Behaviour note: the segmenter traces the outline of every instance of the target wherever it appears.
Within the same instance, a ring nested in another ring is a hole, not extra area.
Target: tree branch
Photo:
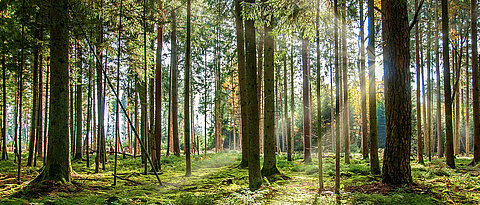
[[[409,27],[409,31],[411,31],[413,27],[418,21],[419,11],[420,11],[422,6],[424,2],[424,0],[421,0],[421,1],[417,9],[416,10],[413,21],[411,23]]]

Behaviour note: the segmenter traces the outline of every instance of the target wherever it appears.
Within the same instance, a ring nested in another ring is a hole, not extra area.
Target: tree
[[[159,1],[159,7],[158,28],[157,44],[156,63],[156,71],[155,82],[156,80],[155,89],[155,127],[154,131],[155,137],[155,152],[151,155],[155,155],[156,160],[154,160],[155,171],[161,170],[161,165],[160,161],[161,157],[161,135],[162,133],[161,124],[162,94],[161,96],[162,90],[162,75],[161,71],[162,67],[161,55],[162,55],[163,31],[163,10],[162,12],[163,6],[163,1]]]
[[[370,167],[371,173],[376,175],[380,174],[379,162],[378,158],[377,125],[376,100],[376,89],[375,66],[375,28],[374,21],[375,23],[374,10],[374,0],[368,0],[368,35],[369,40],[367,49],[368,53],[369,80],[369,110],[370,132]]]
[[[473,138],[474,144],[474,156],[473,160],[471,164],[474,165],[480,162],[480,103],[480,85],[479,80],[480,76],[478,70],[478,61],[477,38],[477,23],[476,25],[477,19],[477,0],[471,0],[470,11],[471,9],[471,37],[472,43],[471,41],[472,59],[471,61],[472,65],[472,74],[473,84],[472,82],[473,90],[473,112],[474,140]]]
[[[317,132],[318,139],[318,143],[319,177],[319,192],[323,191],[323,175],[322,160],[323,156],[322,131],[322,125],[321,102],[321,79],[320,75],[321,71],[320,62],[320,51],[319,40],[320,42],[319,33],[319,8],[320,4],[318,0],[316,2],[316,23],[315,27],[316,31],[316,47],[317,57],[316,61],[317,71],[316,75],[317,79],[316,78],[317,104],[317,126],[318,134]]]
[[[334,48],[335,62],[334,61],[336,71],[335,72],[336,95],[335,106],[335,160],[335,194],[340,194],[340,122],[340,91],[339,87],[340,79],[339,56],[339,50],[338,27],[338,4],[337,0],[334,0],[334,44]]]
[[[241,125],[242,140],[241,138],[242,156],[242,160],[240,166],[244,167],[248,167],[248,135],[246,135],[246,126],[242,126],[246,123],[246,107],[245,100],[246,96],[245,83],[245,51],[244,47],[245,45],[244,38],[242,10],[241,2],[244,0],[235,0],[235,22],[236,26],[237,46],[237,60],[238,72],[239,78],[238,76],[239,83],[240,99]]]
[[[32,166],[35,150],[36,132],[38,117],[38,81],[39,59],[39,52],[40,46],[37,44],[35,44],[33,50],[33,54],[34,58],[33,61],[34,67],[33,65],[32,99],[32,104],[31,121],[29,141],[29,152],[27,162],[27,166]],[[34,33],[35,39],[38,40],[39,38],[39,31],[38,26],[37,24]],[[36,21],[38,21],[38,16],[39,14],[37,12],[36,17]]]
[[[51,109],[49,119],[50,119],[48,139],[48,152],[45,165],[42,171],[33,182],[42,182],[47,180],[51,180],[61,182],[67,182],[71,181],[71,170],[69,150],[68,121],[68,82],[68,32],[67,28],[68,14],[68,0],[50,0],[50,37],[51,75],[51,96],[50,103]]]
[[[386,0],[382,0],[381,4],[383,12],[383,19],[382,23],[383,35],[384,63],[385,93],[386,142],[384,154],[383,169],[383,182],[389,184],[406,184],[412,181],[410,164],[411,134],[411,97],[409,65],[410,64],[409,43],[409,33],[407,1]]]
[[[435,27],[436,25],[435,34],[435,57],[436,65],[437,93],[436,110],[437,132],[437,155],[439,158],[443,157],[443,144],[441,118],[441,90],[440,85],[441,81],[440,77],[439,46],[439,32],[440,28],[438,18],[438,4],[439,0],[436,0],[434,5],[435,9]]]
[[[418,160],[420,164],[424,164],[423,157],[423,144],[422,127],[421,123],[422,121],[421,108],[420,89],[421,80],[420,75],[421,77],[420,68],[420,52],[419,44],[420,46],[419,35],[419,22],[415,22],[415,54],[416,76],[416,82],[417,86],[416,97],[416,117],[417,139],[417,154]],[[415,9],[418,10],[418,0],[415,0]]]
[[[246,131],[244,134],[248,136],[248,162],[249,184],[250,189],[258,189],[262,183],[262,179],[260,169],[260,159],[259,136],[259,126],[258,103],[257,92],[247,92],[245,101],[247,118],[244,122],[247,122],[241,126],[246,126]],[[250,91],[257,90],[257,77],[256,54],[255,31],[255,20],[248,17],[245,21],[245,33],[246,61],[245,74],[246,84],[245,89]],[[255,0],[246,0],[247,3],[254,4]]]
[[[273,17],[267,17],[264,27],[265,34],[264,47],[264,92],[265,96],[264,111],[264,159],[263,167],[261,171],[263,176],[271,176],[279,173],[276,165],[275,142],[275,129],[276,125],[275,121],[275,88],[274,84],[275,80],[274,76],[275,72],[274,63],[275,63],[274,59],[275,53],[274,54],[275,44],[274,35],[272,31],[273,29]],[[267,1],[263,0],[264,4]]]
[[[176,35],[177,31],[176,16],[175,8],[172,12],[172,23],[171,46],[171,57],[172,61],[171,63],[172,71],[171,76],[172,74],[172,85],[171,89],[172,95],[172,124],[173,151],[176,156],[180,156],[179,140],[178,133],[178,114],[177,116],[178,110],[178,81],[177,73],[178,75],[177,52],[177,48]]]
[[[344,141],[345,159],[345,163],[348,164],[350,163],[350,121],[349,112],[348,89],[348,70],[347,63],[348,65],[347,58],[347,44],[346,31],[347,33],[346,25],[347,23],[346,18],[347,14],[346,5],[346,0],[344,0],[341,5],[343,14],[342,17],[342,31],[341,35],[342,43],[342,64],[343,72],[342,70],[343,78],[342,76],[343,84],[343,131]]]
[[[190,147],[190,118],[189,111],[190,105],[189,101],[190,87],[190,78],[191,56],[191,0],[187,0],[187,30],[186,53],[185,77],[184,91],[185,89],[184,96],[184,119],[185,117],[184,126],[184,140],[185,146],[184,150],[186,157],[186,172],[185,176],[187,177],[191,176],[191,170]]]
[[[303,132],[304,138],[304,159],[305,163],[311,163],[311,129],[310,124],[311,126],[310,118],[311,120],[310,99],[310,82],[309,53],[309,39],[302,32],[302,59],[303,81]]]
[[[96,78],[97,84],[97,109],[98,117],[97,128],[98,126],[97,135],[95,169],[95,173],[99,173],[99,166],[102,162],[102,168],[105,169],[105,163],[106,159],[105,154],[105,144],[104,121],[105,99],[103,89],[103,75],[102,71],[103,67],[103,46],[102,48],[103,40],[103,16],[100,17],[100,22],[98,26],[98,33],[97,40],[96,53],[99,54],[99,58],[97,58],[96,68],[97,80]],[[102,9],[103,7],[103,0],[100,3],[99,8]],[[103,15],[103,9],[102,12]]]
[[[76,119],[75,123],[76,127],[76,131],[75,154],[73,159],[81,159],[82,157],[82,149],[83,145],[82,140],[82,89],[82,76],[83,68],[82,66],[83,62],[82,54],[83,56],[82,48],[80,44],[80,43],[79,39],[77,42],[77,49],[76,47],[77,55],[77,62],[78,76],[76,86],[76,91],[75,108]]]
[[[448,26],[449,28],[448,21],[448,0],[441,0],[442,10],[442,16],[443,50],[443,55],[444,77],[444,84],[445,106],[446,136],[445,148],[446,164],[451,168],[455,168],[454,156],[453,149],[453,136],[452,113],[452,94],[450,82],[450,74],[449,51],[449,39],[448,35],[449,31]]]
[[[365,67],[365,53],[364,20],[364,0],[359,0],[360,14],[360,74],[359,78],[360,78],[361,101],[361,117],[362,123],[361,127],[362,133],[362,150],[363,160],[368,158],[368,136],[367,113],[366,102]]]

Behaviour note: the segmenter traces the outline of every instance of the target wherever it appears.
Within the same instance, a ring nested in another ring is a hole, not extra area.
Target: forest
[[[1,0],[0,5],[0,64],[1,68],[0,113],[0,204],[476,204],[480,204],[480,78],[478,57],[477,0],[141,0]]]

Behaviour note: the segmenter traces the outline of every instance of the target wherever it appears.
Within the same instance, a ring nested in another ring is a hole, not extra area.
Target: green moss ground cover
[[[121,177],[129,180],[118,180],[117,185],[113,187],[113,156],[109,156],[105,169],[98,174],[94,174],[95,166],[86,167],[86,161],[72,161],[73,175],[73,182],[64,185],[48,183],[33,188],[27,184],[39,173],[39,167],[22,169],[22,184],[16,184],[16,164],[12,161],[0,161],[0,204],[132,204],[294,204],[335,204],[337,199],[341,204],[480,204],[480,190],[479,167],[468,166],[471,158],[456,158],[457,169],[449,169],[445,167],[443,159],[436,159],[423,165],[412,162],[412,170],[413,184],[400,187],[391,187],[380,183],[382,177],[370,175],[368,160],[361,160],[359,155],[354,155],[350,165],[341,163],[341,193],[337,198],[333,193],[335,170],[333,156],[324,156],[324,183],[327,190],[318,195],[318,164],[304,164],[300,155],[295,155],[295,160],[289,163],[284,155],[278,156],[277,164],[283,175],[279,175],[264,179],[264,187],[255,191],[248,190],[248,169],[238,167],[241,157],[240,153],[233,151],[221,152],[223,153],[194,156],[192,163],[192,177],[184,177],[184,157],[167,156],[162,158],[161,187],[153,174],[143,175],[143,167],[140,158],[134,159],[130,157],[123,159],[120,155],[117,172]],[[90,162],[94,162],[93,155]]]

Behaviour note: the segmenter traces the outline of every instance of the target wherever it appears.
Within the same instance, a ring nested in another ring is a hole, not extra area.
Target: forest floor
[[[66,184],[46,184],[40,187],[34,188],[27,185],[39,172],[39,168],[22,168],[22,184],[16,184],[17,165],[12,160],[0,162],[0,204],[125,204],[142,203],[151,204],[155,203],[164,204],[335,204],[336,197],[333,193],[335,171],[333,154],[323,156],[324,181],[326,189],[322,194],[318,194],[318,164],[304,164],[300,155],[295,155],[295,161],[288,162],[285,155],[277,156],[277,165],[282,174],[265,180],[261,189],[254,191],[248,190],[248,169],[238,167],[241,157],[240,153],[233,151],[227,151],[216,154],[194,156],[192,160],[192,177],[185,177],[185,158],[172,156],[162,158],[162,172],[160,176],[163,186],[158,185],[154,174],[143,175],[143,167],[139,158],[135,159],[128,157],[124,159],[119,155],[117,174],[130,181],[118,179],[116,186],[112,186],[113,180],[113,156],[109,156],[105,171],[95,175],[94,156],[91,156],[91,166],[86,168],[86,160],[72,162],[73,174],[73,182]],[[360,155],[355,154],[349,165],[341,163],[341,193],[338,200],[343,204],[480,204],[480,167],[467,166],[471,158],[456,157],[457,169],[446,169],[443,159],[435,159],[423,165],[412,162],[412,175],[414,183],[400,187],[392,187],[382,184],[380,176],[370,175],[368,160],[361,160]],[[316,163],[319,158],[313,158]]]

